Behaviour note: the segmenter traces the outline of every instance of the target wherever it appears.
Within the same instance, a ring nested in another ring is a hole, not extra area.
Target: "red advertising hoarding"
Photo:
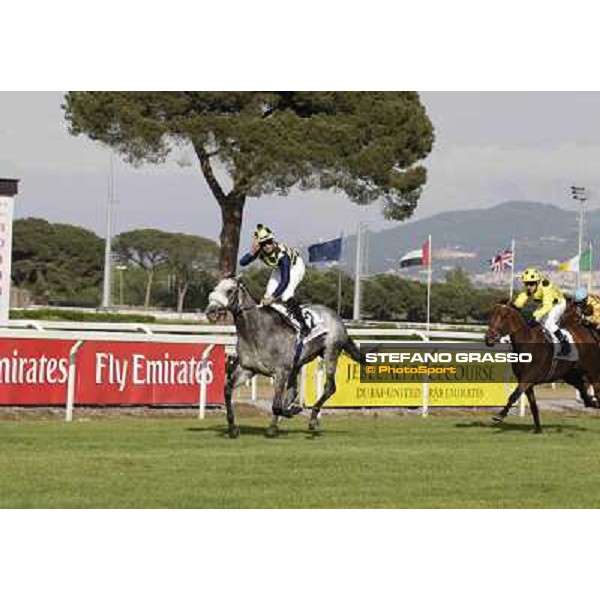
[[[80,349],[77,362],[77,387],[76,404],[140,404],[145,405],[198,404],[201,378],[202,356],[208,345],[204,344],[133,342],[86,341]],[[215,346],[207,360],[207,404],[218,404],[223,402],[225,355],[224,346]]]
[[[76,356],[75,405],[198,405],[202,373],[202,357],[207,348],[207,344],[191,343],[97,341],[84,341]],[[15,339],[2,338],[0,342],[0,405],[66,405],[69,354],[75,340]],[[224,402],[225,346],[214,346],[206,361],[207,404],[220,404]]]
[[[69,351],[75,342],[68,340],[8,339],[0,338],[0,405],[65,405],[67,390],[69,359]]]

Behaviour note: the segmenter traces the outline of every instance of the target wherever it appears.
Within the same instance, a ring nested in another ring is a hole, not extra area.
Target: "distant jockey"
[[[531,301],[535,302],[538,306],[533,313],[533,318],[541,323],[550,333],[555,335],[560,344],[560,350],[558,356],[568,356],[570,349],[570,345],[564,334],[559,328],[558,324],[566,308],[566,301],[563,293],[558,286],[552,283],[535,268],[527,268],[523,273],[521,278],[525,286],[525,290],[518,295],[513,304],[518,308],[522,308]]]
[[[263,305],[268,306],[277,301],[283,302],[288,312],[301,326],[300,335],[305,338],[309,333],[310,329],[305,320],[298,300],[292,296],[305,275],[305,265],[297,250],[275,240],[273,233],[268,227],[258,224],[254,233],[251,250],[240,259],[240,264],[243,268],[258,258],[273,270],[267,285],[265,296],[262,300]]]
[[[574,297],[575,303],[581,311],[585,323],[588,324],[596,329],[600,329],[600,296],[593,294],[588,294],[587,288],[581,287],[576,290]]]

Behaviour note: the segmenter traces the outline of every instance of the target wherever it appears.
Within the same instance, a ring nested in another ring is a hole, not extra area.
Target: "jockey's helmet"
[[[274,236],[272,231],[267,227],[262,224],[258,224],[254,232],[254,236],[257,240],[259,244],[262,244],[274,240]]]
[[[588,297],[588,292],[586,288],[584,287],[580,287],[575,291],[574,298],[575,302],[579,303],[585,301]]]
[[[539,283],[543,277],[539,270],[535,268],[530,267],[525,270],[522,274],[521,279],[523,283]]]

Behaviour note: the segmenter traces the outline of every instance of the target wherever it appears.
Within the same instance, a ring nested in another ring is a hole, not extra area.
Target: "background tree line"
[[[363,278],[362,284],[362,314],[365,319],[388,321],[409,321],[422,322],[426,320],[426,284],[393,274],[378,274]],[[431,312],[432,322],[466,323],[485,321],[494,302],[503,299],[508,295],[494,288],[477,288],[472,285],[468,273],[460,268],[447,271],[444,282],[432,283]],[[338,304],[338,284],[340,271],[336,268],[319,268],[309,267],[302,283],[298,289],[299,298],[303,302],[325,304],[336,311]],[[243,277],[253,295],[259,299],[264,292],[269,275],[269,269],[257,266],[245,270]],[[353,277],[342,270],[341,316],[346,319],[351,319],[353,314],[354,286]]]
[[[118,234],[114,240],[113,304],[137,307],[155,307],[181,311],[203,310],[207,303],[208,295],[218,280],[218,245],[213,241],[199,236],[166,232],[154,229],[139,229]],[[28,218],[14,221],[13,278],[15,285],[29,291],[35,304],[62,306],[97,307],[100,303],[103,274],[104,240],[91,231],[76,226],[50,223],[42,219]],[[425,321],[426,285],[392,274],[377,274],[363,280],[362,310],[364,317],[376,320]],[[445,282],[432,284],[432,321],[458,322],[483,321],[492,304],[502,294],[498,290],[473,287],[467,273],[459,268],[446,273]],[[339,270],[335,268],[309,268],[298,293],[303,302],[322,303],[337,311]],[[244,281],[258,299],[264,292],[270,271],[262,265],[243,270]],[[352,318],[354,290],[353,278],[342,270],[341,314],[345,318]]]
[[[168,308],[180,311],[204,308],[208,294],[215,284],[219,249],[214,241],[199,236],[148,229],[140,229],[118,234],[113,241],[113,305]],[[104,263],[104,240],[85,228],[62,224],[53,224],[37,217],[15,220],[13,234],[13,249],[12,280],[17,287],[27,290],[34,304],[61,306],[98,307],[101,299]]]

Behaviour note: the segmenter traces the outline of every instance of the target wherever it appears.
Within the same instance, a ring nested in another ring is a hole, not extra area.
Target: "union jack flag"
[[[490,269],[494,272],[498,273],[508,269],[512,268],[513,264],[513,252],[507,249],[498,253],[489,261],[490,265]]]

